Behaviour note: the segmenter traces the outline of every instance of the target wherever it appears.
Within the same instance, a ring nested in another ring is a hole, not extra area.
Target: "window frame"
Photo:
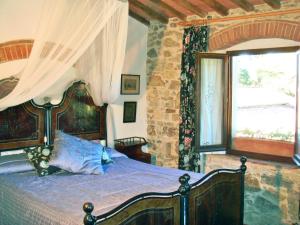
[[[200,153],[211,152],[226,151],[226,154],[239,155],[244,155],[251,158],[295,164],[295,163],[300,167],[300,133],[298,138],[297,124],[299,123],[299,132],[300,130],[300,113],[298,119],[298,112],[300,109],[300,61],[300,46],[292,46],[290,47],[264,48],[262,49],[250,49],[234,51],[229,51],[224,54],[216,53],[198,53],[196,60],[197,69],[195,94],[196,108],[197,115],[196,116],[196,135],[195,139],[196,143],[196,148]],[[297,89],[296,100],[296,119],[295,124],[296,128],[295,132],[294,151],[294,158],[274,155],[243,151],[236,149],[232,149],[232,137],[231,139],[232,131],[232,57],[244,54],[250,54],[283,53],[287,52],[298,52],[297,70],[298,70],[296,89]],[[200,126],[197,125],[200,124],[200,102],[201,96],[200,92],[201,78],[201,58],[220,58],[224,60],[224,77],[223,84],[224,82],[223,93],[224,96],[223,101],[223,110],[224,114],[223,119],[223,130],[222,145],[200,146]],[[299,146],[297,150],[297,142]]]
[[[300,134],[298,133],[300,129],[300,124],[299,111],[300,105],[299,107],[300,101],[300,89],[299,91],[300,85],[300,48],[299,46],[297,53],[297,77],[296,98],[296,122],[295,141],[295,146],[294,151],[295,149],[293,160],[296,165],[300,166]]]
[[[259,49],[252,49],[233,51],[228,51],[227,53],[229,57],[229,79],[230,87],[228,88],[229,94],[229,98],[228,105],[229,103],[228,118],[228,127],[229,125],[228,140],[227,152],[228,154],[239,155],[244,155],[249,157],[258,159],[276,161],[278,162],[293,163],[293,159],[290,157],[279,156],[270,154],[265,154],[257,152],[250,152],[244,151],[237,149],[233,149],[232,146],[232,136],[231,138],[232,132],[231,133],[232,123],[232,69],[232,57],[234,56],[238,56],[244,54],[248,54],[255,55],[259,54],[276,53],[281,53],[296,52],[300,49],[299,48],[298,46],[294,46],[290,47],[267,48]],[[295,131],[294,152],[295,154],[296,148],[295,150],[296,144],[296,134],[297,128]],[[297,115],[298,113],[297,108],[298,102],[296,105],[296,117],[295,126],[297,126]],[[296,84],[296,89],[298,89],[298,87]]]
[[[195,122],[197,125],[195,131],[196,135],[195,140],[196,143],[195,146],[201,153],[208,152],[221,152],[226,151],[227,147],[227,134],[228,130],[227,117],[228,111],[227,107],[228,97],[228,91],[227,87],[228,79],[228,55],[219,53],[198,53],[196,59],[196,67],[197,75],[196,73],[195,102],[196,110],[197,114],[196,115]],[[201,58],[218,59],[223,59],[223,69],[222,73],[223,77],[222,79],[223,91],[222,89],[223,97],[223,112],[224,114],[222,118],[222,144],[218,145],[214,145],[200,146],[200,126],[198,126],[201,120],[200,115],[200,109],[201,105],[200,101],[201,97]]]

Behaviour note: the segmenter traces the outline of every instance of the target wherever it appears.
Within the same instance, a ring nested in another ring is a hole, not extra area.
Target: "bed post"
[[[247,168],[246,164],[247,160],[248,159],[244,156],[243,155],[240,159],[241,164],[240,168],[241,172],[241,201],[240,218],[240,225],[243,225],[244,215],[244,191],[245,187],[244,189],[245,183],[245,175]]]
[[[86,214],[84,218],[84,225],[94,225],[96,221],[95,215],[94,217],[92,214],[92,213],[94,209],[94,207],[92,203],[88,202],[83,204],[83,209]]]
[[[46,143],[44,144],[48,145],[52,144],[52,134],[51,127],[52,121],[52,117],[51,113],[53,105],[49,102],[44,105],[45,113],[45,136],[47,139],[46,138]]]
[[[105,146],[107,147],[108,146],[107,131],[107,121],[108,123],[107,118],[107,113],[108,103],[104,103],[103,105],[105,108],[105,113],[104,117],[105,123],[105,135],[104,133],[105,139]]]
[[[188,183],[190,179],[190,176],[187,174],[183,174],[179,179],[180,184],[181,184],[178,190],[181,196],[180,197],[180,225],[189,225],[189,194],[191,189],[191,185]]]

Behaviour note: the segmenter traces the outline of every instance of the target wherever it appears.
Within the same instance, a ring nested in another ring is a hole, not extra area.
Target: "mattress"
[[[68,225],[76,225],[83,224],[84,213],[82,209],[83,202],[91,202],[95,205],[94,215],[100,215],[114,208],[130,198],[139,194],[147,192],[169,192],[177,190],[179,186],[178,178],[186,172],[181,170],[159,167],[139,162],[131,159],[121,157],[114,159],[114,163],[105,166],[105,175],[89,175],[71,174],[63,171],[56,174],[43,177],[38,177],[34,171],[4,175],[0,175],[0,225]],[[195,173],[190,173],[192,183],[200,179],[203,175]]]

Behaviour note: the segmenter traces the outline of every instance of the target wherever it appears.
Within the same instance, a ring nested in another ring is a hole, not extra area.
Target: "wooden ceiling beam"
[[[280,9],[281,8],[281,4],[280,0],[264,0],[264,2],[274,9]]]
[[[161,13],[158,13],[152,9],[147,6],[136,0],[129,0],[129,4],[135,6],[135,7],[140,9],[147,14],[150,18],[155,19],[161,22],[162,23],[168,23],[168,19],[169,20],[166,16]]]
[[[180,4],[190,11],[194,13],[194,14],[199,16],[201,17],[205,17],[207,16],[207,12],[205,12],[198,6],[194,4],[193,4],[187,0],[180,0],[179,3]]]
[[[133,18],[147,26],[150,26],[150,22],[145,18],[142,16],[141,16],[135,12],[130,9],[129,11],[129,15]]]
[[[152,2],[159,6],[159,7],[164,9],[168,11],[175,16],[182,20],[185,20],[186,19],[186,15],[185,15],[172,7],[161,0],[151,0],[151,2]]]
[[[203,2],[204,3],[213,9],[218,13],[223,16],[227,16],[229,13],[228,14],[228,9],[218,2],[214,0],[202,0]]]
[[[244,10],[248,12],[250,11],[254,11],[254,9],[255,9],[253,5],[246,0],[231,0],[231,1],[240,7]]]

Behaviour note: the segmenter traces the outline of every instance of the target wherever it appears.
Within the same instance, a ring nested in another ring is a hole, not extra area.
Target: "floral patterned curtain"
[[[206,52],[208,47],[208,38],[209,30],[208,26],[202,26],[200,27],[189,27],[184,30],[183,41],[183,49],[182,58],[181,75],[180,106],[181,120],[179,130],[179,168],[181,169],[194,171],[198,172],[200,163],[199,153],[195,149],[195,121],[196,117],[195,94],[196,81],[195,83],[196,69],[196,52]]]

